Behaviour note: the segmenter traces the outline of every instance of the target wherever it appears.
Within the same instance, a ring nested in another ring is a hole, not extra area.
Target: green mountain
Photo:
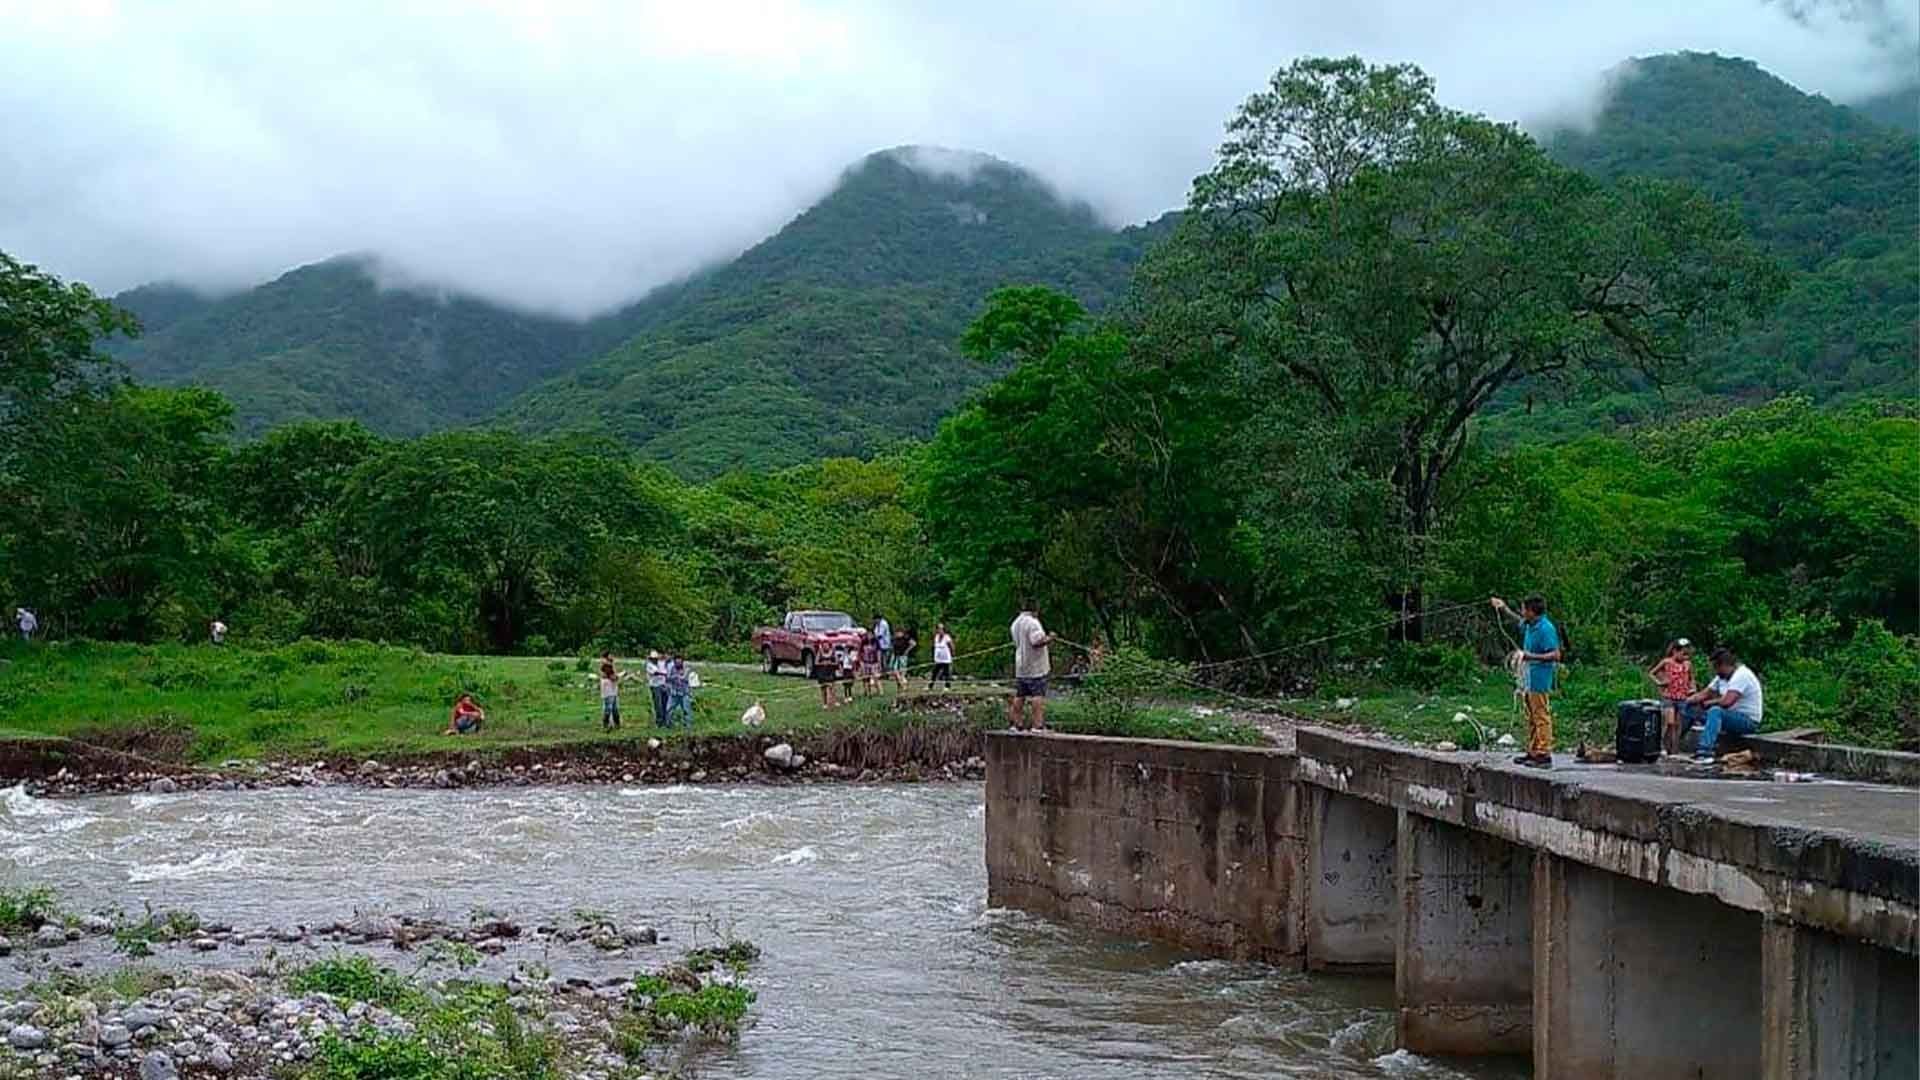
[[[1611,95],[1590,130],[1551,133],[1546,144],[1559,159],[1601,177],[1638,174],[1688,181],[1738,206],[1747,226],[1793,270],[1793,287],[1774,314],[1706,356],[1706,371],[1694,385],[1671,389],[1664,398],[1642,389],[1579,405],[1548,418],[1544,425],[1564,433],[1657,417],[1675,408],[1714,408],[1728,400],[1755,400],[1801,389],[1821,400],[1842,400],[1864,394],[1913,393],[1920,336],[1920,141],[1861,112],[1800,91],[1749,62],[1699,52],[1642,58],[1622,67]]]
[[[478,421],[523,389],[576,363],[583,353],[583,327],[565,321],[520,314],[474,299],[382,286],[365,258],[344,257],[296,269],[267,284],[214,301],[173,286],[144,286],[114,298],[142,321],[142,336],[109,346],[138,380],[164,384],[194,383],[218,389],[234,400],[240,430],[248,435],[288,420],[351,417],[389,435],[410,435]]]
[[[959,356],[955,343],[989,291],[1003,284],[1039,282],[1065,288],[1095,308],[1114,302],[1127,288],[1133,264],[1164,225],[1112,231],[1085,206],[1064,200],[1031,173],[983,155],[924,148],[900,148],[871,155],[847,171],[834,191],[770,238],[710,274],[656,294],[619,318],[633,336],[603,356],[528,392],[502,412],[502,420],[528,431],[589,431],[613,436],[691,476],[710,475],[730,468],[791,464],[828,454],[870,454],[904,438],[924,436],[963,396],[995,374]]]
[[[1865,116],[1884,125],[1920,134],[1920,79],[1901,87],[1881,93],[1855,103],[1851,107]]]

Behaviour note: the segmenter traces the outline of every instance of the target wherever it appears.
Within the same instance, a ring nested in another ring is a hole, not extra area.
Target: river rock
[[[178,1069],[172,1057],[167,1052],[155,1050],[149,1053],[142,1059],[139,1071],[140,1080],[175,1080],[178,1076]]]
[[[158,1027],[166,1022],[168,1015],[164,1010],[147,1005],[135,1005],[125,1010],[121,1017],[123,1024],[136,1031],[148,1027]]]
[[[0,936],[0,956],[6,956],[12,953],[14,946],[12,940],[4,936]]]
[[[109,1024],[101,1027],[98,1037],[98,1041],[101,1046],[112,1049],[128,1045],[132,1040],[132,1033],[127,1027],[121,1024]]]
[[[658,942],[658,932],[650,926],[634,926],[623,930],[621,936],[623,941],[629,945],[652,945]]]
[[[763,755],[768,762],[782,769],[793,767],[794,751],[791,745],[783,742],[770,747],[765,750]]]
[[[1457,744],[1450,741],[1441,741],[1435,744],[1434,749],[1440,752],[1453,752],[1458,750]]]
[[[219,943],[216,939],[208,937],[196,938],[191,942],[191,946],[195,951],[207,952],[216,951],[219,947]]]
[[[43,947],[52,947],[65,944],[68,939],[64,928],[51,924],[39,926],[35,933],[35,943]]]
[[[173,778],[163,776],[155,779],[149,783],[148,788],[149,793],[162,795],[175,793],[178,789],[178,784]]]
[[[231,1073],[235,1067],[234,1059],[225,1047],[216,1046],[205,1056],[205,1063],[209,1069],[220,1074]]]
[[[48,1034],[42,1029],[26,1024],[17,1024],[8,1031],[7,1040],[10,1046],[17,1050],[36,1050],[46,1047],[50,1041]]]
[[[10,1023],[28,1020],[37,1014],[40,1010],[40,1005],[32,1001],[21,1001],[0,1010],[0,1021],[5,1021]]]

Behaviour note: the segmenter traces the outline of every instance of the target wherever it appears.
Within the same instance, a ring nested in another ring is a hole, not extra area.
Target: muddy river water
[[[1438,1064],[1394,1050],[1389,982],[1330,978],[1195,958],[1163,947],[1113,939],[985,907],[983,790],[976,783],[892,786],[551,788],[403,792],[340,788],[38,801],[12,790],[0,802],[0,878],[11,884],[51,884],[72,907],[186,908],[242,927],[330,922],[363,911],[461,917],[480,907],[532,922],[586,907],[657,926],[680,943],[725,926],[763,946],[756,1021],[736,1048],[702,1072],[717,1077],[1044,1078],[1485,1077],[1515,1075],[1496,1066]]]

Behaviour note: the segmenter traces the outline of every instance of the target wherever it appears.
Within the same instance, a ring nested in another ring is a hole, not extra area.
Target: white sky
[[[954,0],[515,2],[112,3],[107,0],[0,0],[0,250],[109,292],[164,278],[213,289],[252,285],[294,266],[346,252],[376,252],[404,276],[532,308],[585,315],[753,244],[828,190],[845,165],[876,149],[914,142],[982,150],[1029,167],[1119,222],[1141,221],[1184,202],[1188,181],[1207,166],[1229,113],[1277,68],[1303,54],[1353,54],[1426,66],[1448,103],[1516,121],[1579,109],[1592,97],[1600,72],[1627,57],[1690,48],[1748,57],[1796,85],[1844,102],[1912,76],[1920,48],[1914,5],[1852,0],[1329,0],[1166,0]]]

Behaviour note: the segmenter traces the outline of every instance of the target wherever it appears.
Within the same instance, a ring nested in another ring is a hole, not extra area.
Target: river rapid
[[[12,789],[0,803],[0,873],[10,885],[50,884],[73,908],[183,908],[242,927],[330,922],[364,912],[461,918],[480,908],[532,922],[587,908],[659,927],[673,942],[624,965],[670,960],[673,950],[727,928],[763,946],[754,1023],[738,1044],[703,1067],[704,1076],[767,1078],[1041,1078],[1491,1077],[1517,1074],[1477,1062],[1458,1069],[1393,1050],[1390,981],[1333,978],[1197,958],[1165,947],[1111,938],[985,907],[983,788],[977,784],[898,785],[577,787],[398,792],[348,787],[42,801]]]

